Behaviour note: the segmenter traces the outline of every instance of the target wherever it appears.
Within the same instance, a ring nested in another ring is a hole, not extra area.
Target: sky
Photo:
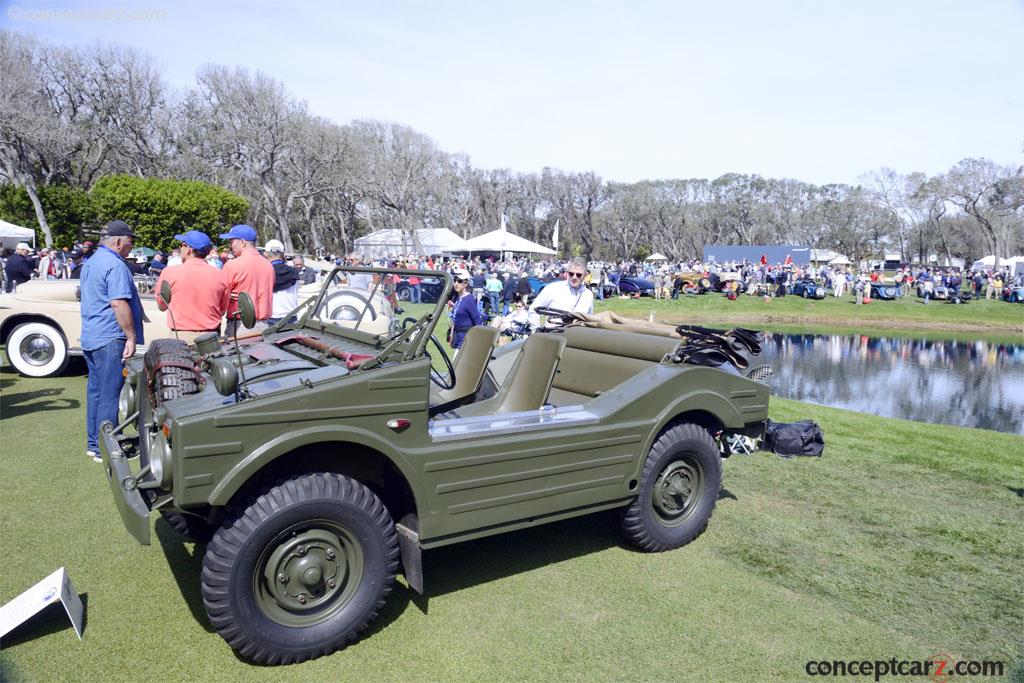
[[[864,174],[882,167],[937,175],[965,157],[986,157],[1007,166],[1024,164],[1024,0],[675,0],[519,0],[499,3],[482,0],[239,1],[145,0],[120,1],[0,0],[0,26],[65,44],[122,43],[152,54],[174,88],[186,91],[202,64],[239,65],[275,76],[314,113],[342,124],[362,117],[400,122],[432,137],[444,151],[466,153],[477,167],[529,172],[549,166],[569,171],[594,171],[604,179],[622,182],[670,178],[712,178],[731,172],[824,183],[855,183]]]

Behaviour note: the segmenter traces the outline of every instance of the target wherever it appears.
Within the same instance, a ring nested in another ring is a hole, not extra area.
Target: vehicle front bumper
[[[142,545],[149,545],[151,537],[149,518],[150,511],[138,487],[138,477],[131,472],[128,460],[120,441],[127,438],[114,435],[115,426],[106,420],[100,427],[100,437],[99,444],[104,467],[117,509],[128,532]]]

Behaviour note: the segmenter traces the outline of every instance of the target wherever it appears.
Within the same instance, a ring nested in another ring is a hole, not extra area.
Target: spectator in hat
[[[165,261],[166,256],[163,252],[157,251],[153,256],[150,265],[150,271],[158,275],[167,265]]]
[[[75,249],[70,252],[68,259],[68,279],[80,279],[81,275],[81,270],[84,264],[84,257],[83,252],[79,249]]]
[[[160,310],[168,310],[168,323],[172,330],[176,330],[180,339],[190,343],[200,334],[211,331],[219,333],[222,318],[227,310],[230,292],[227,279],[220,270],[209,266],[205,260],[213,246],[211,239],[202,231],[192,230],[173,237],[182,244],[180,248],[182,260],[181,267],[166,267],[161,273],[156,285],[157,303]],[[159,296],[160,289],[165,281],[171,285],[171,299],[169,307]]]
[[[15,252],[8,257],[5,268],[6,278],[6,292],[12,292],[16,286],[30,280],[35,269],[35,264],[29,255],[32,248],[25,242],[19,242],[15,248]]]
[[[259,252],[256,247],[257,233],[250,225],[240,224],[232,227],[229,232],[220,234],[221,239],[229,240],[229,245],[234,258],[226,262],[222,272],[226,275],[230,291],[230,301],[228,307],[227,335],[233,335],[237,322],[234,317],[238,309],[237,302],[239,294],[244,291],[251,297],[255,306],[257,322],[265,325],[267,319],[271,317],[273,290],[275,279],[274,268]]]
[[[274,324],[287,315],[298,306],[298,291],[300,279],[296,270],[287,264],[284,258],[284,245],[280,240],[272,239],[265,244],[264,251],[264,256],[272,265],[275,278],[273,287],[271,316],[268,320],[268,324]]]
[[[452,336],[451,345],[456,351],[461,347],[466,335],[471,327],[486,324],[475,299],[471,294],[471,275],[463,269],[456,269],[453,274],[456,299],[451,314]]]
[[[143,343],[143,312],[139,295],[125,260],[133,247],[135,234],[125,222],[116,220],[107,224],[101,234],[100,246],[81,269],[81,345],[88,369],[87,390],[87,456],[96,462],[101,462],[98,445],[100,425],[105,421],[116,422],[119,395],[124,381],[122,371],[123,361],[134,355],[137,344]]]

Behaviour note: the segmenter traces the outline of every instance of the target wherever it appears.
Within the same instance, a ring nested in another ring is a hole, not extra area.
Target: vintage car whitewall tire
[[[7,355],[12,365],[20,374],[31,377],[46,377],[60,373],[67,366],[69,359],[67,344],[62,333],[53,325],[41,322],[29,322],[17,326],[7,338]]]

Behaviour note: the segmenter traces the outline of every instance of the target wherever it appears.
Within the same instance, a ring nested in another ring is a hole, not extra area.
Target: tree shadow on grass
[[[80,400],[68,398],[55,398],[64,392],[64,387],[51,387],[26,392],[12,393],[5,393],[0,396],[0,413],[5,419],[32,413],[55,410],[79,409],[81,405]]]
[[[7,648],[69,629],[73,629],[73,625],[61,600],[57,600],[18,626],[3,638],[2,647]],[[88,615],[88,594],[83,592],[79,596],[83,605],[83,617],[82,630],[84,635],[87,629]]]

